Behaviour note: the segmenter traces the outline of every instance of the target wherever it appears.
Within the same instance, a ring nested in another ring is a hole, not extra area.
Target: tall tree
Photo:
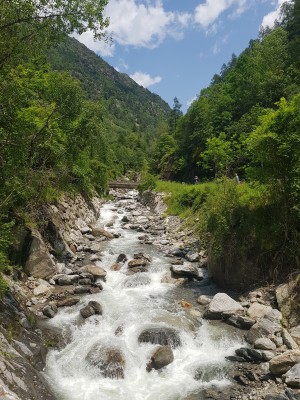
[[[292,10],[290,14],[290,17],[287,23],[288,38],[289,42],[290,52],[292,58],[299,68],[300,66],[300,0],[293,0],[293,5]]]
[[[178,121],[179,119],[183,114],[181,110],[182,105],[179,101],[177,97],[175,97],[173,107],[170,114],[169,124],[170,130],[171,133],[175,132],[177,127]]]

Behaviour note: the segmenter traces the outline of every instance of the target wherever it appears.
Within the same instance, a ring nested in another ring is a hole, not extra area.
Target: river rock
[[[96,278],[103,279],[106,277],[107,273],[103,268],[94,264],[89,264],[85,266],[80,268],[80,271],[83,272],[87,272],[91,274]]]
[[[268,337],[277,333],[281,332],[282,327],[280,323],[282,317],[281,313],[277,310],[274,309],[263,317],[258,320],[249,330],[246,335],[246,340],[253,345],[255,341],[260,338]]]
[[[91,365],[98,368],[102,376],[112,379],[123,379],[124,377],[125,359],[121,351],[111,347],[101,345],[103,344],[98,344],[92,348],[89,352],[86,357],[86,361]]]
[[[234,314],[238,312],[243,312],[244,310],[242,306],[228,295],[224,293],[217,293],[213,298],[208,307],[204,315],[205,318],[210,319],[221,319],[222,317],[222,313],[224,312]]]
[[[88,234],[92,232],[92,229],[90,228],[91,227],[85,226],[80,229],[80,230],[82,234]]]
[[[64,306],[68,307],[72,306],[76,304],[80,301],[80,298],[76,297],[72,297],[65,299],[58,302],[57,301],[57,306],[60,307],[66,307]]]
[[[90,288],[86,286],[76,286],[74,289],[74,294],[80,294],[91,293],[91,288]]]
[[[119,255],[116,260],[116,263],[124,263],[128,260],[126,254],[122,253],[120,254]]]
[[[62,286],[71,285],[79,281],[79,275],[75,274],[76,275],[64,275],[59,278],[58,277],[57,284]]]
[[[172,265],[170,268],[171,271],[174,275],[174,277],[179,276],[185,277],[190,279],[194,278],[198,280],[202,280],[204,278],[203,277],[196,266],[183,264],[185,265]]]
[[[122,267],[123,266],[119,263],[115,263],[109,268],[114,271],[119,271]]]
[[[294,388],[300,389],[300,363],[296,364],[283,376],[283,377],[287,385]]]
[[[145,259],[149,262],[153,261],[152,260],[151,256],[145,253],[135,253],[133,256],[134,259]]]
[[[270,362],[270,372],[275,375],[279,375],[283,374],[296,364],[300,363],[300,350],[291,350],[284,352],[284,353],[274,357]]]
[[[96,315],[102,315],[103,312],[102,307],[100,303],[96,301],[89,301],[88,306],[92,307],[94,310]]]
[[[263,357],[261,352],[251,348],[243,347],[236,350],[235,353],[238,357],[244,358],[245,361],[250,362],[257,362],[259,363],[263,361]]]
[[[145,267],[149,262],[147,259],[143,258],[138,258],[140,259],[134,259],[129,261],[128,263],[128,267],[131,268],[141,267]]]
[[[188,260],[190,262],[195,262],[199,261],[199,253],[194,252],[190,251],[185,255],[186,260]]]
[[[268,338],[258,338],[254,343],[254,348],[262,350],[275,350],[276,348],[276,346],[274,342]]]
[[[92,229],[92,235],[96,237],[102,236],[108,239],[112,239],[114,238],[113,234],[109,232],[102,228],[94,227]]]
[[[231,315],[227,320],[226,318],[226,323],[237,327],[240,329],[249,329],[255,324],[255,320],[252,319],[248,317],[241,315]],[[223,313],[223,317],[224,315],[226,313]]]
[[[46,281],[42,280],[40,280],[40,284],[36,287],[34,288],[33,293],[35,296],[44,295],[42,294],[47,294],[52,288],[51,284]]]
[[[157,327],[155,328],[149,328],[145,330],[139,335],[138,340],[141,343],[146,343],[159,344],[163,346],[170,346],[174,348],[175,348],[181,345],[181,340],[179,334],[175,329],[166,327]]]
[[[257,302],[253,303],[250,306],[247,311],[247,315],[251,318],[257,320],[267,314],[272,310],[272,307],[263,305]]]
[[[211,296],[204,295],[200,295],[197,300],[198,303],[202,305],[206,305],[210,303],[211,302],[213,297]]]
[[[151,357],[150,361],[147,365],[146,369],[149,373],[152,369],[158,370],[164,367],[173,362],[174,358],[173,352],[171,347],[169,346],[160,346],[153,354]]]
[[[57,312],[57,306],[54,304],[49,304],[47,305],[42,309],[42,313],[49,318],[53,318]]]
[[[83,318],[86,319],[92,316],[93,315],[95,315],[95,310],[92,306],[88,305],[86,306],[81,309],[80,308],[80,313]]]

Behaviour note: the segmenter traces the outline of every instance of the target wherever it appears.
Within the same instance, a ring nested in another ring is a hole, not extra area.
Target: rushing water
[[[184,290],[189,296],[188,289],[179,289],[174,284],[162,283],[162,278],[169,268],[169,261],[159,249],[152,245],[142,245],[138,239],[139,234],[135,231],[121,229],[121,219],[125,213],[125,208],[121,207],[117,213],[113,202],[104,205],[101,211],[101,217],[98,223],[103,225],[114,220],[113,230],[121,233],[121,237],[107,242],[103,242],[103,254],[101,264],[108,272],[106,282],[103,283],[103,292],[82,297],[80,303],[73,307],[60,309],[57,315],[47,323],[50,328],[63,330],[68,336],[68,343],[63,349],[50,351],[47,358],[45,375],[57,398],[63,400],[182,400],[194,393],[198,393],[197,399],[201,398],[201,389],[211,385],[223,386],[229,383],[224,373],[228,364],[224,357],[233,354],[235,349],[241,346],[241,340],[235,335],[226,335],[219,325],[200,320],[198,314],[177,306]],[[138,343],[138,336],[147,327],[172,327],[179,331],[182,346],[173,349],[174,361],[166,367],[158,371],[146,372],[146,365],[157,346],[149,343]],[[101,376],[97,367],[87,363],[86,357],[99,343],[120,350],[126,359],[124,379],[112,379]],[[126,263],[118,272],[109,270],[120,253],[125,253],[130,260],[136,252],[145,252],[153,257],[147,272],[128,275]],[[83,321],[78,311],[91,300],[96,300],[102,305],[103,315],[93,316]],[[201,295],[201,286],[197,293]]]

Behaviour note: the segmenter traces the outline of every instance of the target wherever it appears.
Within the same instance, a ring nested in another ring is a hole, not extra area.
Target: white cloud
[[[169,12],[165,11],[161,0],[149,0],[144,4],[137,0],[110,0],[105,9],[105,16],[109,17],[110,23],[107,32],[112,37],[113,42],[125,46],[131,46],[153,48],[157,47],[168,35],[178,40],[182,39],[183,35],[183,29],[188,25],[192,18],[191,14],[183,13]],[[95,51],[99,51],[102,56],[113,56],[115,47],[108,47],[99,42],[93,42],[92,35],[90,32],[87,37],[83,35],[77,38],[91,49]]]
[[[292,0],[277,0],[275,3],[275,10],[269,13],[264,17],[261,25],[263,26],[261,27],[268,27],[268,25],[271,29],[274,25],[276,19],[277,21],[280,17],[280,8],[282,4],[286,1],[290,2]]]
[[[130,75],[131,78],[137,82],[137,83],[145,88],[160,82],[162,79],[160,76],[152,77],[148,74],[140,72],[135,72],[134,74]]]
[[[231,17],[236,17],[242,14],[249,6],[250,1],[246,2],[246,0],[206,0],[204,4],[199,4],[196,8],[194,17],[196,23],[200,24],[206,30],[212,26],[217,20],[222,13],[230,9],[234,6],[237,7],[232,11]]]

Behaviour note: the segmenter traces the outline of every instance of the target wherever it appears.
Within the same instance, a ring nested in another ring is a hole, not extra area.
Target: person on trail
[[[198,182],[198,176],[195,176],[194,179],[194,184],[197,184]]]

